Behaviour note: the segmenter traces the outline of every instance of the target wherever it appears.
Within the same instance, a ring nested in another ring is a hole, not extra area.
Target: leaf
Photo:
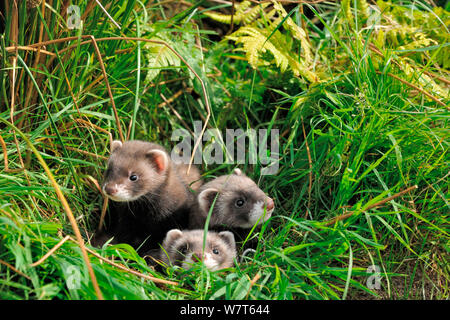
[[[351,11],[350,0],[342,0],[341,3],[341,9],[344,17],[347,22],[352,26],[354,25],[354,20],[353,15]]]
[[[344,18],[349,24],[350,26],[354,27],[355,24],[354,17],[351,10],[352,6],[353,0],[343,0],[341,3],[341,8]],[[367,21],[367,20],[370,16],[370,9],[368,4],[367,1],[363,0],[357,0],[356,3],[356,7],[358,11],[358,17],[357,15],[358,20],[362,20],[363,23]]]
[[[259,4],[252,8],[248,9],[252,3],[249,1],[244,1],[241,3],[235,5],[235,11],[234,15],[228,15],[215,12],[211,11],[204,12],[205,15],[214,20],[221,23],[227,24],[231,24],[231,19],[233,16],[233,24],[249,24],[254,21],[263,10],[271,4],[267,2]]]
[[[144,46],[144,50],[146,50],[147,65],[148,69],[145,81],[149,83],[159,74],[162,69],[171,66],[180,66],[180,60],[167,46],[155,43],[146,43]],[[152,38],[155,40],[162,40],[157,38]]]
[[[301,46],[303,53],[304,58],[304,62],[307,64],[312,62],[311,45],[308,40],[307,35],[304,29],[296,24],[288,15],[281,4],[274,2],[274,7],[283,18],[287,17],[286,22],[285,20],[287,29],[291,31],[294,37],[301,42]]]
[[[449,93],[448,89],[442,87],[431,77],[422,72],[419,68],[419,70],[414,67],[414,61],[408,58],[399,58],[400,62],[400,66],[405,74],[407,79],[413,79],[425,89],[429,91],[433,94],[438,95],[444,98],[448,97]]]
[[[302,61],[298,61],[298,57],[291,52],[291,47],[286,41],[286,37],[277,31],[269,38],[268,30],[263,29],[259,29],[256,27],[246,26],[241,28],[225,39],[227,39],[243,45],[243,50],[246,54],[247,59],[251,66],[256,69],[259,66],[267,66],[274,62],[280,69],[283,73],[289,69],[297,76],[302,76],[310,82],[318,82],[318,76],[309,70]],[[268,61],[267,57],[263,55],[266,53],[270,53],[273,57],[273,61]]]
[[[370,9],[368,4],[367,1],[363,0],[357,0],[357,7],[365,21],[369,18],[370,14]]]
[[[247,275],[244,274],[238,282],[236,287],[233,293],[231,300],[240,300],[244,299],[248,292],[250,288],[251,283],[247,276]]]

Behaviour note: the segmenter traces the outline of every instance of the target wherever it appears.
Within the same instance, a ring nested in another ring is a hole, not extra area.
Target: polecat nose
[[[201,252],[199,253],[193,253],[192,258],[194,262],[201,262],[202,260],[202,256]]]
[[[266,207],[268,211],[273,209],[274,207],[274,202],[271,198],[267,197],[266,202]]]
[[[117,188],[113,187],[115,186],[105,185],[104,188],[105,193],[108,195],[113,195],[117,192]]]

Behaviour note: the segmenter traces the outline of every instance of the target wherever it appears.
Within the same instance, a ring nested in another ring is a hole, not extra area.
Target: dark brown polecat
[[[254,181],[243,174],[240,169],[235,169],[233,174],[221,176],[201,186],[198,191],[197,202],[192,208],[190,215],[189,228],[194,229],[204,227],[208,214],[216,197],[211,216],[208,228],[215,231],[228,230],[232,230],[239,241],[244,240],[247,235],[249,230],[256,224],[260,225],[272,216],[271,215],[274,210],[274,201],[269,197],[258,187]]]
[[[182,231],[178,229],[173,229],[168,232],[163,242],[160,254],[160,259],[166,264],[179,266],[185,269],[191,268],[194,263],[202,261],[206,267],[212,271],[228,268],[233,266],[236,255],[236,249],[234,236],[232,232],[224,231],[219,233],[208,231],[206,235],[206,242],[203,250],[204,230],[186,230]]]
[[[96,236],[97,239],[105,239],[104,233],[110,237],[114,237],[114,243],[127,243],[138,249],[138,253],[144,253],[151,249],[158,248],[158,244],[163,240],[168,230],[175,228],[186,228],[188,223],[189,210],[196,199],[189,189],[190,184],[195,190],[201,185],[200,174],[197,168],[192,165],[189,176],[186,172],[187,165],[174,163],[164,148],[158,144],[136,140],[123,142],[113,141],[102,188],[105,195],[110,199],[109,206],[109,214],[106,219],[106,227],[102,234]],[[102,245],[102,243],[93,241],[97,245]]]

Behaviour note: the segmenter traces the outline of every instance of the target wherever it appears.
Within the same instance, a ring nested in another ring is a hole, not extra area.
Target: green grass
[[[276,175],[260,176],[260,164],[238,166],[275,200],[275,215],[253,234],[260,239],[257,250],[233,268],[213,273],[198,266],[188,271],[172,268],[157,273],[128,245],[123,244],[87,249],[141,274],[178,283],[161,285],[111,265],[89,252],[89,259],[105,299],[449,299],[449,175],[448,30],[449,12],[420,1],[394,1],[391,7],[380,1],[374,7],[355,9],[362,1],[343,1],[341,5],[325,2],[312,6],[284,5],[288,16],[271,24],[267,8],[252,25],[270,34],[267,40],[278,43],[284,54],[302,60],[307,58],[287,25],[288,17],[299,26],[306,25],[313,57],[308,66],[320,81],[314,82],[294,74],[289,66],[281,73],[277,58],[269,52],[259,55],[259,65],[250,65],[241,43],[223,38],[231,26],[210,20],[204,12],[232,12],[210,0],[190,7],[173,2],[127,1],[112,5],[101,1],[110,15],[121,27],[120,31],[99,7],[80,1],[81,14],[89,10],[81,30],[67,30],[60,0],[52,5],[53,10],[25,9],[25,2],[20,2],[17,36],[15,40],[13,14],[7,14],[1,44],[0,134],[4,141],[10,170],[25,167],[25,171],[5,171],[3,151],[0,162],[0,299],[97,299],[96,293],[79,245],[70,239],[38,266],[31,266],[68,235],[76,239],[68,217],[47,173],[21,135],[25,135],[39,152],[65,196],[86,242],[97,226],[104,201],[94,182],[100,183],[109,151],[109,131],[114,139],[119,139],[118,124],[126,136],[157,142],[171,150],[176,143],[169,139],[177,128],[193,129],[195,121],[204,119],[207,114],[201,83],[169,49],[150,43],[120,40],[97,41],[119,118],[117,123],[100,63],[92,42],[84,45],[80,35],[92,35],[97,39],[108,37],[139,37],[166,41],[203,80],[211,108],[209,127],[220,129],[280,129],[280,169]],[[81,38],[44,47],[55,56],[18,49],[18,57],[8,47],[73,36]],[[235,164],[201,165],[205,179],[231,172]],[[380,267],[381,290],[367,288],[368,266]],[[418,188],[377,206],[373,205],[415,184]],[[331,225],[323,222],[349,212],[354,214]],[[16,94],[11,94],[14,69]],[[10,119],[14,95],[14,116]],[[243,26],[235,23],[234,32]]]

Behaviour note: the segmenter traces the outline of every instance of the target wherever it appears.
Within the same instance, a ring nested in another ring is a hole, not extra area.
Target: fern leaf
[[[400,59],[400,64],[401,68],[407,77],[415,79],[420,85],[422,87],[426,90],[430,91],[432,94],[437,95],[443,98],[448,98],[449,94],[449,90],[439,85],[429,76],[418,70],[414,67],[414,63],[411,59],[407,58],[402,58],[404,59]]]
[[[243,17],[244,24],[249,24],[255,20],[257,19],[257,18],[265,8],[269,6],[271,4],[266,2],[267,3],[262,3],[254,7],[247,11],[242,13]],[[268,17],[269,16],[265,16],[267,20]]]
[[[423,33],[417,32],[414,37],[418,38],[418,39],[409,43],[403,46],[399,46],[398,49],[399,50],[416,49],[425,47],[438,44],[438,42],[434,40],[429,38]]]
[[[246,26],[242,27],[231,35],[227,37],[227,39],[235,41],[238,45],[240,42],[243,46],[248,61],[253,68],[256,68],[261,65],[260,55],[268,50],[273,54],[276,61],[277,65],[282,65],[285,71],[285,65],[287,64],[287,60],[283,59],[282,55],[280,55],[278,50],[272,45],[270,41],[266,41],[267,37],[261,31],[254,27]]]
[[[231,15],[227,15],[211,11],[207,11],[209,12],[204,12],[204,15],[210,18],[215,21],[225,24],[231,24]],[[238,24],[240,21],[239,17],[240,16],[236,15],[234,17],[234,22]]]
[[[259,29],[251,26],[242,27],[231,35],[226,38],[229,40],[233,40],[238,44],[242,44],[244,49],[240,49],[245,52],[248,61],[253,68],[263,65],[268,65],[268,61],[264,54],[269,53],[273,56],[273,61],[277,67],[279,67],[281,72],[285,72],[289,69],[297,76],[301,76],[311,82],[317,82],[318,78],[313,72],[309,71],[303,62],[300,62],[297,56],[291,52],[290,47],[286,42],[285,36],[276,31],[269,37],[268,30]]]
[[[248,9],[251,5],[250,1],[244,1],[241,3],[237,4],[235,8],[235,12],[233,16],[233,24],[249,24],[255,20],[259,15],[266,7],[270,5],[270,3],[263,3],[252,8]],[[231,24],[232,15],[228,15],[219,13],[213,11],[209,11],[204,13],[208,17],[218,22],[226,24]]]
[[[304,58],[306,64],[312,62],[311,44],[309,42],[305,30],[301,27],[296,24],[289,16],[285,22],[288,30],[290,30],[295,39],[299,40],[301,45]],[[278,3],[274,1],[274,7],[278,12],[282,18],[286,18],[288,15],[283,6]]]
[[[180,59],[169,49],[163,45],[152,43],[147,43],[144,47],[146,53],[147,65],[149,69],[147,73],[145,81],[148,83],[150,82],[160,73],[161,69],[171,66],[180,66]],[[160,40],[159,38],[154,40]]]

